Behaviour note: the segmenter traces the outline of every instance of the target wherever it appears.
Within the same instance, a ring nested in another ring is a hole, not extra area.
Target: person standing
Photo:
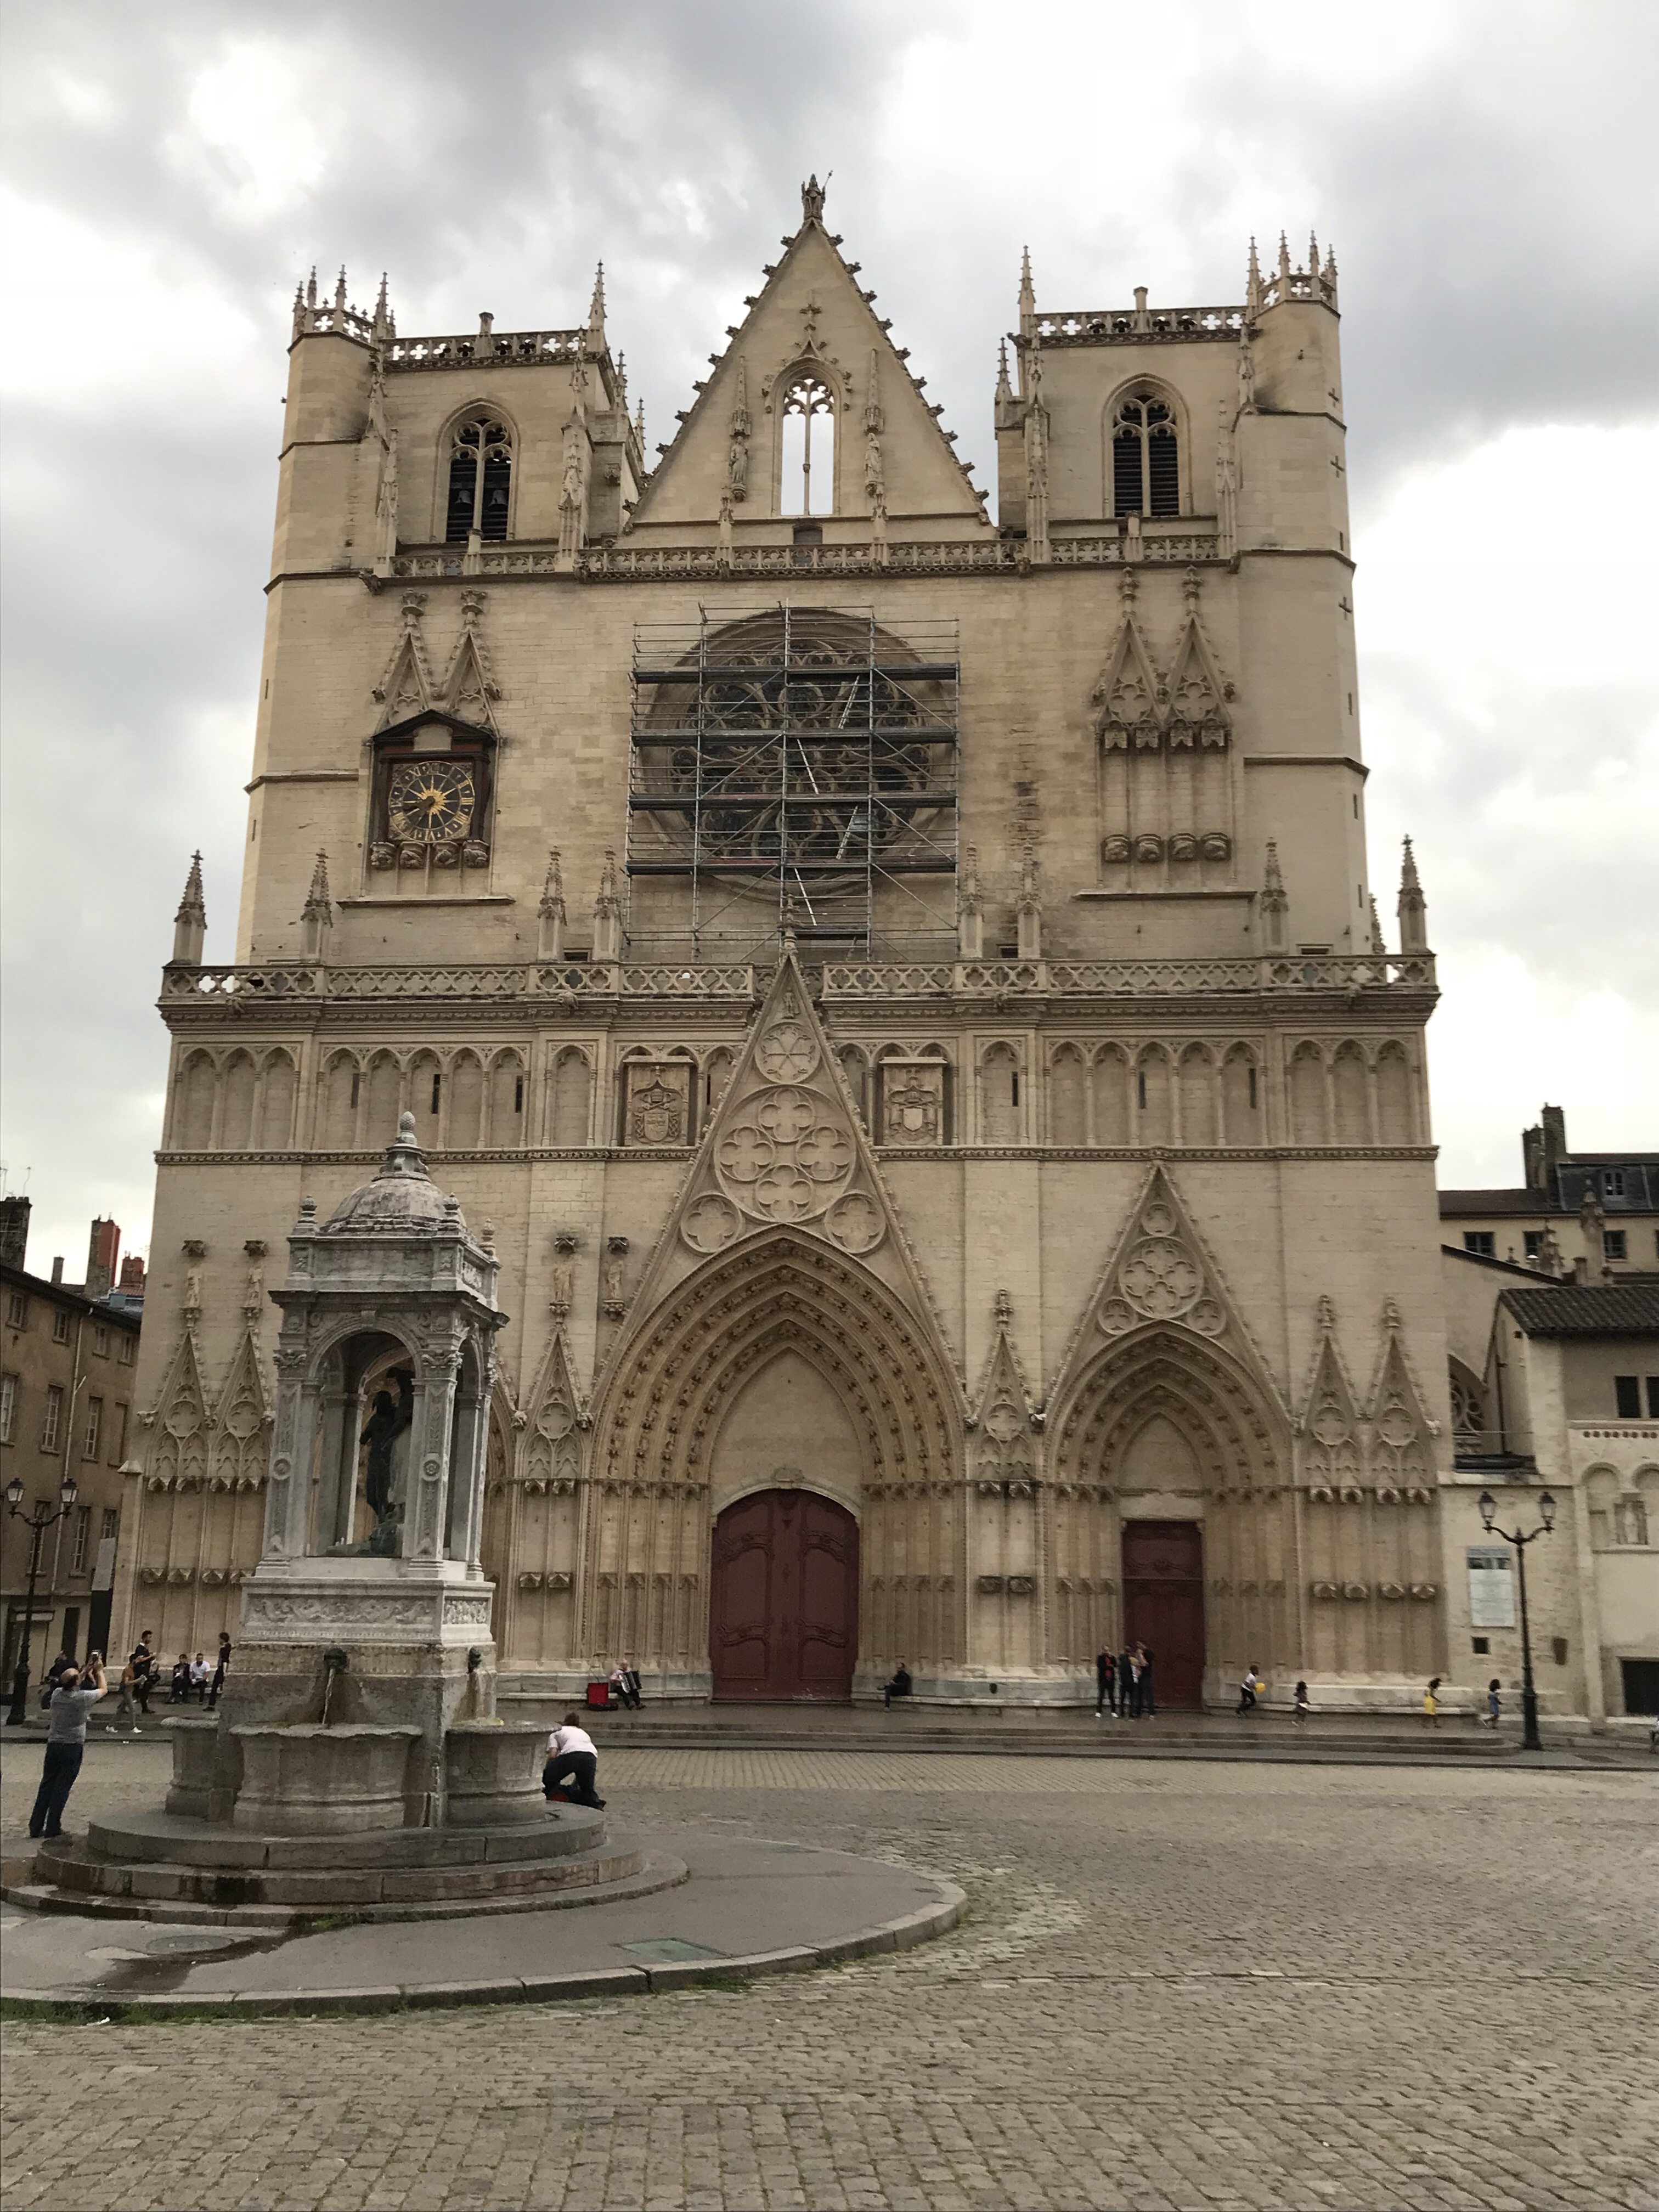
[[[28,1833],[34,1839],[58,1838],[62,1833],[62,1820],[66,1804],[83,1759],[88,1712],[106,1694],[107,1686],[100,1654],[89,1653],[84,1684],[80,1670],[71,1666],[64,1671],[52,1696],[40,1784],[29,1820]]]
[[[1292,1717],[1294,1722],[1299,1723],[1305,1722],[1310,1711],[1310,1704],[1306,1680],[1300,1680],[1296,1683],[1293,1699]]]
[[[606,1802],[596,1794],[597,1753],[592,1738],[581,1726],[578,1714],[568,1712],[562,1725],[550,1734],[542,1778],[544,1794],[550,1802],[555,1791],[569,1783],[568,1795],[577,1802],[600,1810]]]
[[[142,1632],[139,1643],[131,1656],[131,1662],[135,1671],[135,1692],[139,1710],[148,1717],[149,1711],[149,1698],[153,1684],[154,1654],[152,1645],[153,1631],[147,1629]]]
[[[1139,1687],[1138,1671],[1132,1650],[1127,1644],[1118,1657],[1116,1671],[1118,1694],[1118,1717],[1139,1717]]]
[[[1153,1654],[1143,1643],[1136,1646],[1138,1666],[1138,1705],[1142,1714],[1146,1717],[1155,1717],[1153,1676]]]
[[[219,1638],[219,1647],[210,1684],[208,1701],[209,1710],[216,1710],[222,1692],[232,1656],[232,1644],[228,1632],[221,1630]]]
[[[642,1689],[641,1678],[631,1658],[624,1662],[624,1670],[632,1708],[639,1711],[642,1705]]]
[[[1107,1648],[1103,1648],[1097,1654],[1096,1662],[1097,1686],[1096,1717],[1100,1718],[1109,1705],[1115,1714],[1116,1711],[1115,1663],[1113,1653]]]
[[[1481,1724],[1495,1730],[1499,1727],[1501,1717],[1501,1685],[1498,1678],[1492,1678],[1488,1685],[1486,1699],[1486,1711]]]
[[[1436,1677],[1430,1680],[1424,1693],[1422,1709],[1425,1726],[1438,1727],[1438,1710],[1437,1693],[1442,1678]]]
[[[137,1721],[135,1703],[137,1674],[132,1661],[129,1659],[123,1669],[119,1680],[119,1698],[116,1723],[108,1725],[106,1732],[112,1734],[121,1732],[124,1723],[126,1733],[134,1734],[137,1733]]]

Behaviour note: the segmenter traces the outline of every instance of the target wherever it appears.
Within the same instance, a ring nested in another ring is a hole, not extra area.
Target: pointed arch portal
[[[596,1486],[586,1533],[588,1650],[698,1673],[712,1662],[716,1694],[776,1698],[846,1696],[854,1674],[904,1656],[931,1669],[953,1659],[962,1645],[960,1431],[951,1377],[917,1317],[862,1263],[799,1233],[781,1230],[712,1260],[683,1281],[619,1367],[597,1419]],[[894,1589],[904,1593],[903,1625],[895,1614]]]

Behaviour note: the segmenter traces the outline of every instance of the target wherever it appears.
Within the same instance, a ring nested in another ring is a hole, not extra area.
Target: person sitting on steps
[[[884,1708],[890,1710],[895,1698],[908,1698],[913,1694],[913,1679],[904,1662],[902,1658],[898,1662],[893,1677],[883,1686]]]
[[[596,1809],[603,1809],[606,1802],[596,1794],[597,1753],[592,1738],[581,1726],[578,1714],[570,1711],[562,1724],[550,1735],[542,1778],[544,1794],[550,1804],[557,1792],[568,1800]]]

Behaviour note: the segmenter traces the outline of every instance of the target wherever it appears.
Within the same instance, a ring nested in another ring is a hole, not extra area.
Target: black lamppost
[[[1522,1698],[1523,1749],[1541,1750],[1529,1632],[1525,1563],[1527,1545],[1553,1530],[1556,1512],[1556,1500],[1546,1491],[1537,1500],[1541,1525],[1525,1534],[1496,1528],[1497,1502],[1490,1492],[1483,1492],[1478,1504],[1485,1529],[1516,1547],[1518,1557],[1520,1602],[1523,1666]]]
[[[21,1516],[24,1486],[21,1477],[15,1475],[6,1487],[5,1495],[9,1517],[23,1517],[25,1526],[32,1534],[27,1599],[20,1655],[13,1680],[7,1725],[21,1725],[25,1721],[29,1684],[29,1656],[33,1607],[44,1532],[68,1513],[75,1504],[77,1486],[73,1475],[65,1469],[59,1486],[60,1504],[58,1512],[47,1513],[45,1500],[37,1500],[32,1515]]]

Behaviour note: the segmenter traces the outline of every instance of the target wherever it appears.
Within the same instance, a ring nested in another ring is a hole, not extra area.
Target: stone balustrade
[[[251,1011],[266,1003],[518,1000],[551,1004],[605,1000],[750,1002],[765,975],[749,963],[616,962],[318,965],[276,963],[238,966],[171,965],[164,970],[161,1002],[164,1012]],[[1322,994],[1433,993],[1437,988],[1432,955],[1368,954],[1347,956],[1284,955],[1188,959],[880,962],[828,963],[822,970],[824,1000],[989,1000]]]

